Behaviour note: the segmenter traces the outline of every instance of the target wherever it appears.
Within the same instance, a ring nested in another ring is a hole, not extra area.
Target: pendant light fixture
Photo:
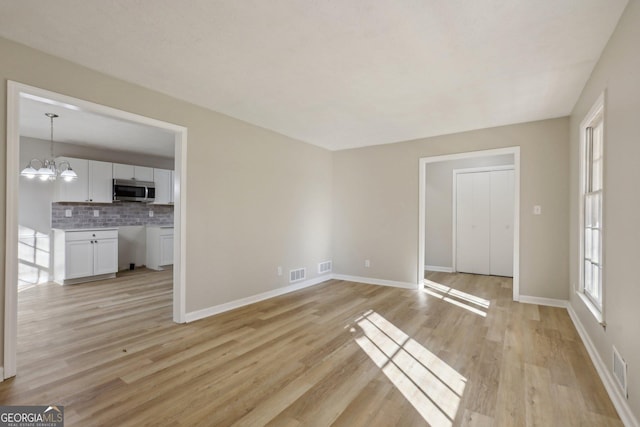
[[[50,120],[50,159],[41,160],[36,158],[32,159],[21,172],[21,176],[31,179],[38,177],[41,181],[54,180],[59,176],[65,181],[68,182],[77,179],[78,177],[68,161],[62,161],[57,167],[53,157],[53,124],[54,118],[60,117],[54,113],[44,113]],[[34,167],[34,162],[39,163],[39,167]]]

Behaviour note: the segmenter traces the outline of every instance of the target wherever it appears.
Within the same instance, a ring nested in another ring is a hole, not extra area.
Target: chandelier
[[[60,117],[54,113],[45,113],[46,116],[50,118],[50,142],[51,158],[42,160],[35,158],[29,161],[27,165],[21,172],[21,176],[31,179],[38,177],[41,181],[54,180],[59,177],[68,182],[77,179],[78,177],[68,161],[63,161],[57,166],[53,157],[53,124],[54,118]],[[37,167],[33,167],[38,164],[40,165]]]

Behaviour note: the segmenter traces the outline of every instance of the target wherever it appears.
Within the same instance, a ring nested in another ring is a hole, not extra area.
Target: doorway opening
[[[7,95],[7,137],[6,200],[5,285],[4,378],[15,376],[17,371],[17,355],[19,251],[19,204],[21,133],[21,121],[26,120],[21,114],[21,105],[28,100],[46,104],[51,108],[83,113],[89,117],[100,117],[105,119],[161,131],[172,135],[175,173],[172,194],[174,200],[173,215],[174,236],[173,245],[173,264],[172,313],[173,321],[177,323],[185,323],[185,257],[186,237],[184,232],[186,215],[186,178],[187,131],[185,127],[157,120],[87,101],[15,82],[9,80]],[[51,275],[51,267],[46,271],[38,271],[37,275]],[[35,244],[34,250],[48,246]],[[34,233],[34,239],[45,237]],[[41,264],[37,262],[31,267],[36,268]],[[45,254],[50,258],[52,254]]]
[[[493,274],[513,277],[513,301],[519,301],[519,198],[520,176],[520,147],[504,148],[430,157],[420,158],[419,207],[419,245],[418,278],[425,278],[425,270],[449,273],[456,272],[466,272],[480,274]],[[512,198],[498,197],[494,201],[494,217],[501,224],[491,227],[491,197],[490,186],[493,181],[495,193],[512,191]],[[484,219],[489,221],[484,229],[478,231],[471,222]],[[501,241],[492,255],[488,242],[493,238]],[[464,211],[467,215],[458,212],[456,208],[458,203],[466,204]],[[473,218],[471,214],[477,214],[481,219]]]

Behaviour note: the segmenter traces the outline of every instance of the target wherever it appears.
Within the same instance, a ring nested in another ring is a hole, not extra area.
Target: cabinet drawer
[[[118,237],[118,230],[93,230],[89,231],[67,231],[65,234],[65,240],[68,241],[91,240],[96,239],[114,239]]]

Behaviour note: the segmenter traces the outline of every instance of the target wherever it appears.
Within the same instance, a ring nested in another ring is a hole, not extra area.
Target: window
[[[604,96],[601,96],[583,122],[581,126],[581,206],[583,214],[581,224],[581,258],[580,291],[596,311],[594,314],[602,321],[603,292],[603,265],[602,261],[603,247],[603,157],[604,135]]]

